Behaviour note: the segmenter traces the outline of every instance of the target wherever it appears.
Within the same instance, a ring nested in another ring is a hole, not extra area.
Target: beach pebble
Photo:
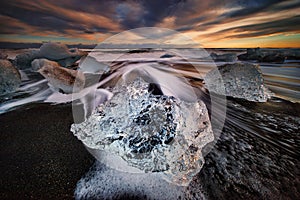
[[[64,93],[69,93],[78,92],[82,89],[83,89],[85,82],[85,78],[82,72],[61,67],[58,63],[51,61],[43,59],[44,60],[38,60],[34,62],[34,64],[37,68],[40,67],[38,70],[39,73],[46,78],[54,90],[56,90],[60,91]]]
[[[10,61],[1,59],[0,62],[0,94],[4,94],[15,91],[19,86],[21,82],[21,76],[19,72],[13,65]]]

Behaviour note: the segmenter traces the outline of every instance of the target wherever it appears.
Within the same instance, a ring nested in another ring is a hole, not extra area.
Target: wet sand
[[[77,182],[88,170],[94,161],[92,157],[72,134],[69,130],[70,126],[73,122],[71,105],[63,105],[33,104],[4,114],[0,115],[0,154],[1,160],[0,199],[74,199],[73,194]],[[298,142],[290,147],[292,151],[281,146],[266,142],[260,128],[254,135],[242,128],[247,124],[234,125],[227,120],[222,134],[213,150],[206,156],[203,168],[191,184],[194,188],[202,185],[208,199],[299,199],[299,161],[297,156]],[[247,106],[250,110],[249,119],[254,122],[256,113],[264,114],[274,117],[269,112],[281,113],[281,117],[277,118],[278,130],[288,130],[284,122],[288,113],[299,117],[298,113],[291,110],[298,110],[298,106],[289,108],[289,106],[280,109],[272,104],[262,108],[251,103],[247,102]],[[284,143],[285,139],[299,141],[298,133],[292,130],[278,135],[272,135],[273,141]],[[140,197],[129,194],[121,194],[120,199],[136,199]],[[241,110],[228,110],[234,115],[228,117],[233,117]],[[291,124],[298,123],[293,121],[292,115],[289,119]]]
[[[82,144],[69,130],[73,121],[71,105],[60,105],[52,106],[48,104],[34,104],[17,110],[0,115],[0,159],[1,157],[0,199],[74,199],[73,194],[77,182],[88,170],[94,161],[93,157],[88,153]]]

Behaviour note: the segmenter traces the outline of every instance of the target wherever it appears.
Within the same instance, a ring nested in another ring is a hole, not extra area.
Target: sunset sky
[[[289,0],[285,1],[271,0],[127,0],[84,0],[7,0],[0,3],[1,14],[0,19],[1,23],[0,36],[0,42],[17,42],[32,43],[46,41],[52,41],[73,44],[81,43],[86,44],[97,44],[120,32],[141,27],[158,27],[171,29],[179,32],[191,38],[204,47],[211,48],[260,47],[300,47],[300,0]],[[123,40],[134,41],[134,35],[129,35]]]

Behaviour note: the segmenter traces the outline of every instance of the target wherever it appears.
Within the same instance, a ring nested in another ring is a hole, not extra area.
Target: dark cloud
[[[209,1],[189,0],[109,0],[88,0],[84,1],[80,0],[67,0],[61,1],[39,0],[11,0],[0,2],[1,24],[0,34],[27,34],[49,32],[56,34],[67,35],[71,33],[92,35],[96,33],[115,33],[125,30],[142,27],[150,27],[158,25],[184,32],[193,31],[204,31],[215,26],[218,26],[229,22],[233,22],[260,14],[266,15],[284,10],[294,9],[300,6],[300,0],[289,0],[285,1],[275,0],[213,0]],[[228,35],[225,37],[245,37],[299,30],[299,16],[288,19],[275,19],[269,22],[226,29],[219,32],[218,34],[234,32],[232,36]],[[175,19],[170,24],[162,22],[169,18]]]
[[[227,6],[224,7],[231,8],[239,8],[237,9],[232,11],[226,12],[220,15],[215,17],[215,19],[202,24],[202,27],[208,27],[214,25],[236,21],[240,19],[250,17],[255,15],[256,14],[263,13],[268,16],[268,13],[272,13],[285,10],[291,9],[300,8],[300,1],[298,0],[289,0],[285,1],[277,0],[263,0],[265,1],[257,0],[250,1],[246,0],[242,0],[244,1],[233,1],[225,5]]]
[[[84,33],[90,34],[94,34],[96,32],[92,30],[84,30]]]
[[[38,30],[43,31],[55,31],[59,33],[66,33],[65,30],[72,30],[85,32],[89,29],[106,32],[109,30],[102,26],[100,21],[98,26],[86,27],[88,25],[78,23],[76,17],[72,19],[71,17],[68,18],[61,13],[51,9],[51,7],[42,9],[36,8],[31,6],[29,1],[8,1],[1,3],[0,11],[1,15],[7,16],[11,18],[32,26],[37,27]],[[68,9],[76,15],[77,12],[87,12],[96,9],[95,5],[98,5],[99,8],[99,0],[97,4],[94,3],[97,1],[90,1],[94,2],[93,6],[88,4],[90,6],[84,6],[83,3],[79,3],[68,1],[60,1],[66,4],[54,4],[52,5]],[[50,4],[53,4],[46,1],[40,1],[41,7],[43,6],[43,2]],[[105,13],[102,5],[102,11],[104,11],[100,13]],[[78,19],[82,16],[78,15]],[[8,24],[11,22],[7,21],[6,23]],[[94,8],[89,10],[88,8]],[[74,6],[77,5],[77,7]]]
[[[247,0],[243,0],[241,1],[237,1],[232,3],[227,6],[230,7],[241,7],[240,9],[229,12],[224,14],[223,16],[228,17],[234,18],[235,17],[240,17],[250,15],[264,11],[276,4],[282,2],[282,0],[250,0],[252,1]]]
[[[291,17],[289,18],[262,23],[236,27],[222,30],[223,31],[216,32],[216,34],[220,34],[220,35],[232,32],[236,33],[240,33],[241,34],[236,34],[225,36],[228,38],[243,38],[260,36],[279,33],[295,32],[299,32],[300,34],[300,25],[299,23],[300,19],[300,15],[296,15],[298,16]]]
[[[273,8],[269,11],[275,12],[283,10],[287,10],[295,8],[299,8],[300,6],[300,1],[298,0],[291,0],[289,1],[282,1],[281,4],[278,4],[272,7]]]
[[[255,0],[257,1],[224,1],[223,2],[214,1],[214,4],[219,3],[218,8],[230,9],[229,11],[224,13],[220,15],[209,15],[205,12],[199,19],[195,18],[190,20],[183,20],[182,24],[186,24],[183,26],[178,26],[176,30],[181,31],[205,31],[211,28],[222,26],[223,24],[228,23],[236,22],[238,26],[239,20],[245,19],[257,16],[258,15],[262,16],[266,16],[282,11],[287,11],[290,9],[295,9],[300,8],[300,0],[274,1],[261,1]],[[282,24],[282,22],[286,23],[286,20],[279,19],[275,18],[270,18],[270,21],[265,23],[259,23],[255,21],[248,27],[232,28],[228,28],[224,27],[224,30],[213,33],[219,35],[226,34],[223,38],[242,38],[249,37],[262,36],[266,34],[285,33],[292,31],[295,33],[295,30],[300,30],[298,25],[294,26],[294,25],[299,23],[294,20],[290,23]],[[253,31],[250,33],[243,33],[244,29],[249,29],[246,31]],[[209,34],[204,37],[211,37]],[[208,8],[212,7],[211,3]],[[234,34],[230,33],[235,30]],[[195,24],[200,22],[200,25]],[[253,27],[254,30],[249,30]],[[271,27],[268,26],[271,24]],[[263,31],[261,30],[266,29]]]
[[[187,1],[183,0],[166,0],[162,1],[158,0],[150,0],[152,1],[144,0],[138,0],[134,1],[122,1],[115,5],[116,7],[116,14],[118,19],[120,19],[120,22],[124,29],[129,29],[141,27],[149,27],[154,26],[168,16],[173,16],[178,7],[182,4],[187,4]]]
[[[22,26],[19,25],[15,23],[7,23],[8,20],[2,19],[1,17],[0,21],[1,25],[1,34],[17,34],[15,33],[22,34],[28,34],[28,30]]]
[[[61,7],[65,7],[76,12],[85,12],[93,14],[98,14],[107,17],[112,17],[115,13],[115,6],[118,2],[119,1],[111,0],[63,0],[61,1],[49,1],[52,3],[56,5]]]
[[[11,2],[6,4],[1,5],[0,11],[2,15],[4,15],[10,17],[11,19],[15,19],[30,26],[32,26],[36,27],[41,31],[52,31],[54,30],[59,33],[65,33],[65,29],[71,29],[80,30],[82,25],[76,24],[61,18],[58,16],[51,15],[42,11],[38,10],[33,11],[27,8],[21,7],[16,6]],[[11,21],[9,19],[5,24],[5,25],[9,25]]]
[[[167,16],[169,16],[172,9],[174,7],[182,1],[165,0],[163,5],[161,2],[162,1],[144,1],[143,3],[143,7],[144,7],[146,11],[143,17],[145,25],[146,26],[153,26]]]

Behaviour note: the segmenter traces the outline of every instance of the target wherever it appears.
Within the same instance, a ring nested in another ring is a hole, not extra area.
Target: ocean
[[[53,90],[41,75],[28,69],[21,70],[22,82],[20,87],[17,91],[4,96],[0,96],[0,118],[4,121],[9,114],[22,112],[23,118],[31,118],[29,110],[45,106],[49,109],[53,108],[58,112],[62,106],[68,106],[68,112],[72,112],[73,120],[66,120],[59,126],[69,130],[72,123],[77,122],[78,114],[81,122],[88,117],[98,105],[108,100],[114,87],[119,84],[122,77],[132,79],[130,72],[147,80],[154,80],[162,87],[163,93],[187,101],[195,97],[202,100],[206,104],[212,122],[212,117],[221,118],[217,125],[212,124],[214,135],[214,145],[207,150],[203,155],[205,161],[201,169],[193,178],[187,187],[175,185],[150,174],[133,174],[124,172],[111,168],[98,158],[88,171],[89,165],[85,165],[86,172],[81,171],[81,176],[73,180],[74,197],[78,199],[122,199],[126,198],[139,199],[275,199],[300,199],[300,178],[299,173],[300,125],[300,60],[287,59],[283,62],[274,62],[242,61],[236,60],[231,62],[221,61],[213,61],[207,57],[213,53],[221,54],[232,53],[239,55],[245,53],[246,49],[209,49],[199,51],[188,49],[148,50],[144,52],[131,52],[127,49],[85,49],[90,56],[110,67],[109,71],[104,74],[93,72],[86,73],[86,91],[95,90],[91,100],[86,98],[88,92],[72,95]],[[217,106],[214,117],[212,100],[204,82],[205,76],[209,71],[217,67],[229,63],[250,63],[259,65],[266,86],[272,93],[272,97],[266,102],[255,102],[246,100],[242,98],[226,97],[223,109]],[[1,182],[15,188],[25,188],[22,181],[18,182],[16,176],[14,180]],[[7,129],[3,128],[6,132],[2,133],[3,145],[10,141],[4,134],[9,134]],[[35,187],[30,187],[32,198],[36,198],[40,191],[35,191]],[[47,172],[38,169],[35,176],[47,180],[42,174]],[[13,50],[5,50],[12,60],[17,53]],[[14,152],[4,151],[5,146],[1,146],[4,156],[14,155]],[[7,166],[11,158],[2,159],[2,163]],[[23,166],[19,163],[12,164],[18,167],[21,174]],[[21,123],[16,119],[14,125],[17,130]],[[27,126],[34,125],[34,119],[27,121]],[[186,91],[182,79],[192,90]],[[89,148],[86,144],[78,143],[78,146]],[[65,197],[72,197],[69,189]],[[57,149],[52,149],[59,154],[65,154]],[[47,191],[47,185],[38,189]],[[53,121],[49,116],[49,127]],[[69,137],[76,139],[69,131]],[[55,198],[55,190],[50,196]],[[59,182],[61,177],[54,178]],[[40,115],[47,116],[47,112]],[[24,156],[28,160],[33,158]],[[2,127],[7,126],[1,122]],[[14,196],[7,194],[8,198]],[[87,149],[81,148],[86,153]],[[270,51],[275,49],[266,49]]]

